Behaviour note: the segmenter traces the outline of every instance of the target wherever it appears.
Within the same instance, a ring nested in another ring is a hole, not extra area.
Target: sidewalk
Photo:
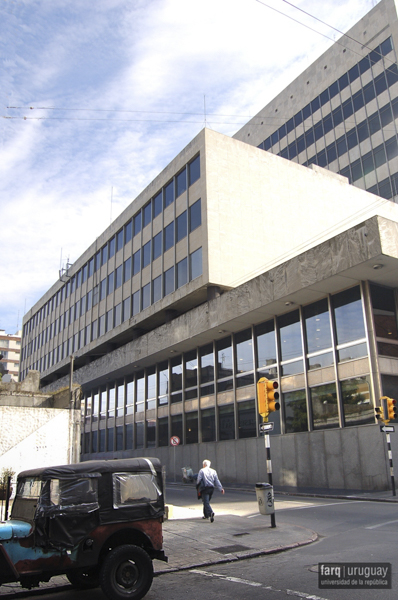
[[[383,502],[397,502],[391,491],[368,493],[339,490],[320,490],[308,489],[295,491],[276,491],[276,528],[271,528],[270,516],[257,514],[243,516],[224,510],[218,505],[214,524],[202,519],[202,511],[200,503],[196,508],[186,508],[175,506],[169,506],[169,519],[163,524],[164,550],[169,559],[167,563],[155,560],[154,565],[155,575],[235,561],[283,551],[299,547],[316,541],[317,535],[314,531],[297,526],[278,523],[278,502],[288,502],[288,497],[305,496]],[[40,595],[55,589],[69,588],[70,584],[65,576],[58,576],[32,590],[24,590],[16,583],[0,585],[0,598],[23,598]],[[234,489],[253,491],[246,486],[235,485]]]

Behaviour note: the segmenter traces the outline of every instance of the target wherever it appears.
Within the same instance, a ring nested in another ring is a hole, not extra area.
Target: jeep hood
[[[0,542],[10,540],[13,538],[22,538],[27,537],[32,530],[31,524],[22,521],[16,520],[9,520],[0,522]]]

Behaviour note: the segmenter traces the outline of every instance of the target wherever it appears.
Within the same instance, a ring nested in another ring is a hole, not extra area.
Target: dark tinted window
[[[200,156],[198,156],[188,165],[189,179],[189,185],[191,185],[197,180],[200,178]]]

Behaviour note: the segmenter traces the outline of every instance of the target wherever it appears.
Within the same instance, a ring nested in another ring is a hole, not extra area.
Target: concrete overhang
[[[87,389],[104,384],[192,349],[290,311],[298,306],[314,302],[326,296],[351,287],[362,281],[369,281],[383,286],[398,287],[398,223],[379,216],[374,216],[360,224],[278,265],[234,289],[179,316],[170,322],[151,331],[81,368],[74,373],[75,381]],[[51,390],[67,383],[66,377],[43,389]]]

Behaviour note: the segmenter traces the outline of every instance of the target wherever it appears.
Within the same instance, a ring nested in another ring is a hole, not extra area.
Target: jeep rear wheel
[[[122,545],[111,551],[105,559],[100,574],[100,581],[101,587],[106,596],[111,600],[139,600],[145,596],[151,586],[153,578],[153,566],[152,561],[148,554],[140,547],[133,545]]]

